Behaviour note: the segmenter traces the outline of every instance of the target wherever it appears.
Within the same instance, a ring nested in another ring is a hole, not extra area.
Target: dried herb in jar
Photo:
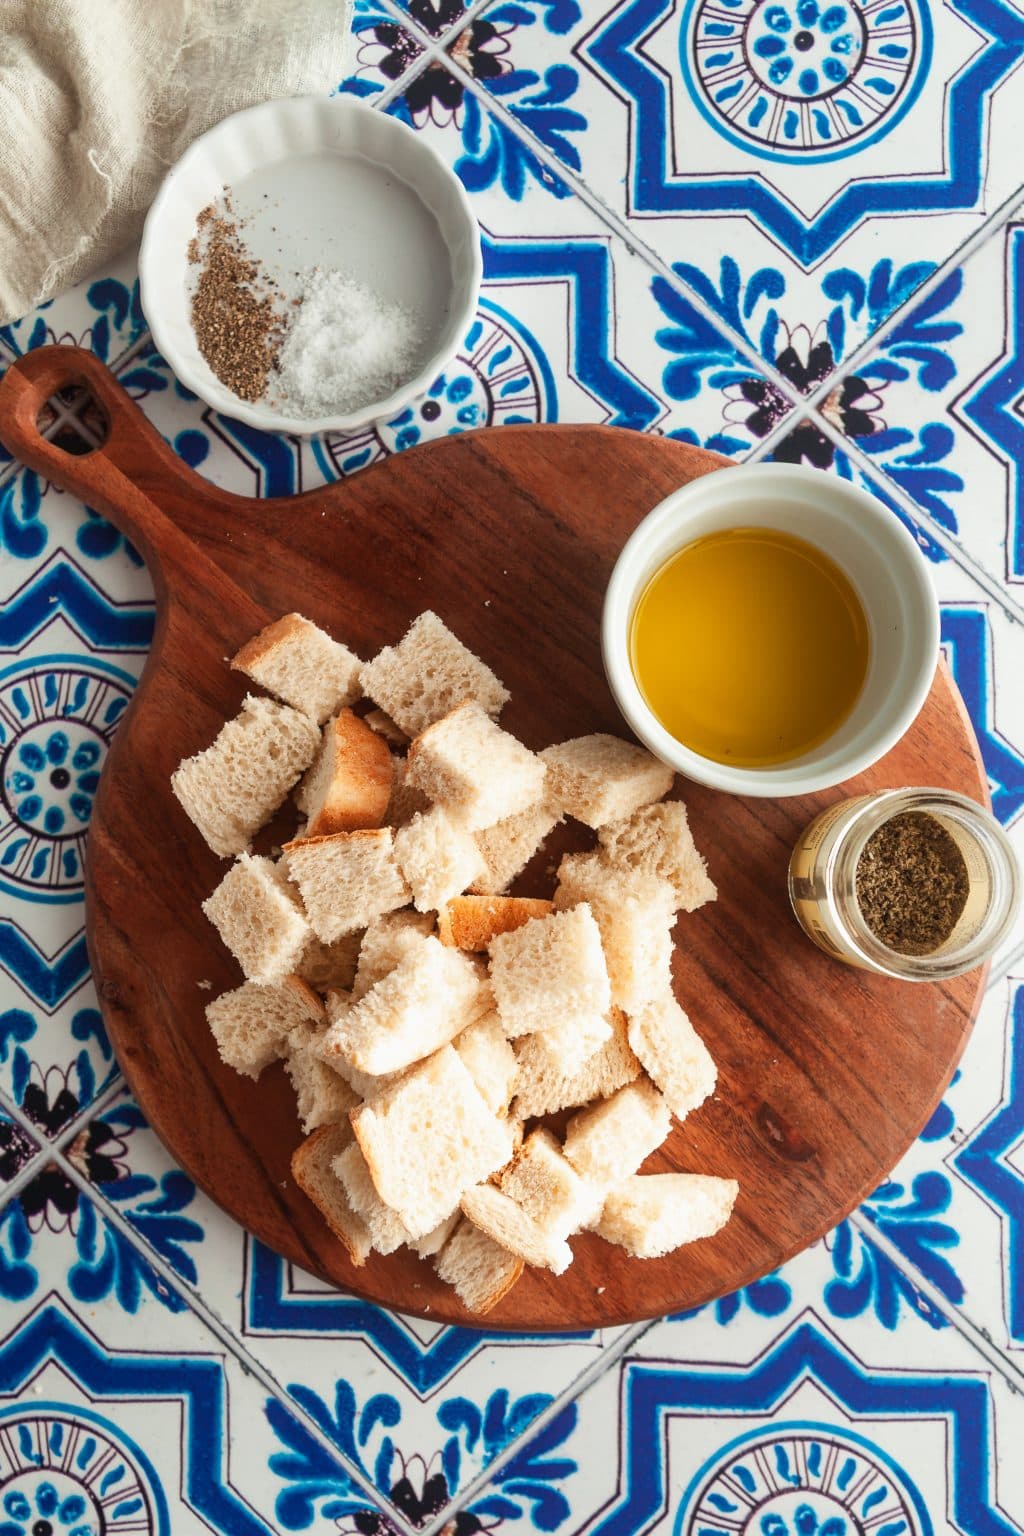
[[[855,880],[857,901],[866,924],[882,943],[902,955],[925,955],[937,949],[953,933],[969,895],[969,876],[965,861],[954,839],[935,817],[923,812],[902,812],[889,819],[868,838],[857,862]]]

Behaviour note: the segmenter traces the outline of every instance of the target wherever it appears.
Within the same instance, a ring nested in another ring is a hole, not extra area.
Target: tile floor
[[[941,1107],[892,1176],[846,1223],[777,1274],[694,1314],[607,1333],[521,1339],[406,1320],[331,1291],[249,1239],[174,1166],[126,1091],[103,1030],[83,942],[82,859],[89,809],[104,749],[143,665],[153,626],[152,587],[135,551],[90,509],[0,457],[0,728],[4,730],[0,881],[0,1533],[364,1532],[672,1532],[674,1536],[967,1536],[1024,1529],[1024,929],[997,959],[972,1041]],[[260,434],[209,411],[177,384],[147,338],[132,257],[0,333],[0,365],[49,340],[76,341],[103,356],[180,455],[212,480],[247,494],[281,495],[339,477],[429,437],[509,420],[602,422],[704,444],[736,457],[798,460],[871,486],[912,529],[931,563],[943,607],[943,645],[977,729],[997,813],[1024,855],[1024,629],[1024,8],[1005,0],[484,0],[355,0],[352,76],[339,86],[424,133],[464,180],[482,228],[486,276],[478,315],[457,359],[422,401],[373,431],[310,443]],[[57,759],[71,770],[58,797],[28,781]],[[103,718],[100,740],[76,723]]]

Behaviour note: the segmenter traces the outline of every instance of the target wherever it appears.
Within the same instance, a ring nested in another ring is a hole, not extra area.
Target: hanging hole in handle
[[[40,435],[57,447],[73,456],[86,456],[104,445],[109,435],[110,425],[106,410],[86,384],[70,383],[48,399],[40,410],[36,423]]]

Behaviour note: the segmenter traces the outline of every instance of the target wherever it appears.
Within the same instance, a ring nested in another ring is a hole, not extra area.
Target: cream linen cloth
[[[344,79],[348,51],[350,0],[0,0],[0,324],[16,318],[84,277],[139,236],[146,211],[164,175],[195,137],[233,111],[273,97],[325,93]]]

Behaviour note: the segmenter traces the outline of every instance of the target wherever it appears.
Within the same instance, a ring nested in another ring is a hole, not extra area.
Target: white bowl
[[[782,797],[826,789],[868,768],[894,746],[916,717],[931,687],[939,653],[939,610],[926,562],[910,533],[887,507],[868,493],[822,471],[776,464],[731,467],[699,478],[667,497],[640,523],[619,556],[606,592],[601,626],[605,670],[618,706],[636,735],[656,756],[698,783],[742,795]],[[806,754],[777,765],[750,769],[723,764],[691,751],[668,732],[647,705],[635,679],[629,656],[629,635],[635,605],[653,574],[679,549],[708,534],[740,526],[765,526],[794,535],[818,547],[846,573],[862,602],[870,633],[870,656],[866,678],[853,710],[830,737]]]
[[[482,268],[478,227],[460,181],[423,138],[398,121],[346,97],[301,97],[267,102],[228,117],[195,141],[167,176],[147,216],[140,255],[141,303],[157,346],[181,382],[216,410],[261,429],[307,435],[328,431],[347,432],[392,415],[429,386],[456,353],[475,314]],[[424,340],[412,375],[393,394],[350,414],[312,419],[296,417],[266,401],[244,402],[216,377],[199,352],[190,316],[188,248],[200,210],[221,197],[228,187],[236,216],[246,216],[245,244],[271,274],[317,265],[343,270],[390,300],[409,305],[423,320]]]

